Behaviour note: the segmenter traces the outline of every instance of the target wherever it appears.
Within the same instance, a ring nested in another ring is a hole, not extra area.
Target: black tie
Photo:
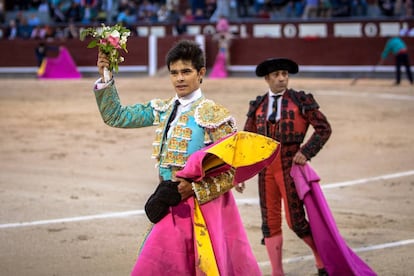
[[[276,121],[277,112],[278,102],[278,98],[279,98],[283,95],[276,95],[272,96],[274,100],[273,102],[272,111],[271,115],[269,116],[269,120],[271,123],[275,123]]]
[[[177,100],[179,99],[175,100],[174,106],[172,111],[167,122],[167,123],[164,135],[165,135],[166,138],[170,127],[171,122],[173,121],[176,116],[177,111],[178,107],[180,104],[179,100]]]

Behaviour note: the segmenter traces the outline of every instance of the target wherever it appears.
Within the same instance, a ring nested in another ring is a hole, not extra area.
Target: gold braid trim
[[[168,99],[154,99],[150,101],[151,107],[158,112],[154,112],[155,117],[153,125],[158,125],[160,122],[160,112],[165,112],[173,103],[172,98]]]
[[[234,187],[233,181],[234,175],[234,169],[230,169],[228,172],[222,173],[214,177],[205,177],[202,181],[198,182],[193,182],[192,184],[194,193],[200,204],[203,204],[217,198],[230,190]]]
[[[196,123],[205,128],[210,128],[208,129],[216,128],[223,124],[227,122],[233,127],[236,125],[235,119],[231,116],[229,111],[224,107],[216,103],[211,100],[205,99],[200,104],[195,111],[195,117]]]

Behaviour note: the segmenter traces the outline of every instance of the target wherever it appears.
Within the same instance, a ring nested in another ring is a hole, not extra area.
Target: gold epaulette
[[[170,99],[154,99],[150,101],[151,105],[154,109],[155,110],[161,112],[165,112],[172,104],[173,103],[172,98],[168,98]]]
[[[231,115],[228,109],[216,103],[211,100],[204,100],[200,104],[195,111],[195,119],[197,124],[203,127],[208,128],[216,128],[221,125],[229,121],[231,125],[235,125],[235,119]]]
[[[172,98],[168,99],[154,99],[150,101],[151,106],[156,112],[154,120],[153,125],[159,125],[160,121],[159,114],[159,112],[165,112],[172,104],[173,103]]]

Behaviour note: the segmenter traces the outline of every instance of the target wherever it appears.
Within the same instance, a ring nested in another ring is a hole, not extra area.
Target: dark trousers
[[[401,66],[404,66],[406,71],[407,76],[411,84],[413,84],[413,79],[411,70],[410,65],[409,57],[407,53],[400,53],[395,56],[396,76],[396,84],[400,84],[401,80]]]

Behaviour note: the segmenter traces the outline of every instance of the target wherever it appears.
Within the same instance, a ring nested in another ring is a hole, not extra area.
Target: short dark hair
[[[177,42],[169,51],[166,57],[166,65],[170,71],[170,64],[179,60],[190,61],[196,70],[199,71],[205,66],[205,58],[204,53],[199,44],[194,41],[190,40],[185,40],[185,39]]]

